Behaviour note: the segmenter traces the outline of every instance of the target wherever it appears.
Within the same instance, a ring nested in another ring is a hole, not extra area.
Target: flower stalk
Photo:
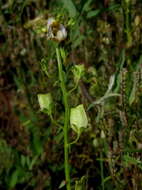
[[[63,73],[62,67],[62,63],[60,53],[60,49],[58,48],[56,48],[56,53],[58,65],[58,69],[59,75],[60,85],[63,96],[63,101],[65,109],[64,126],[63,130],[64,132],[64,162],[65,172],[66,184],[67,190],[71,190],[70,179],[70,174],[69,157],[69,152],[68,135],[69,122],[70,116],[70,110],[68,102],[68,95],[65,84]]]

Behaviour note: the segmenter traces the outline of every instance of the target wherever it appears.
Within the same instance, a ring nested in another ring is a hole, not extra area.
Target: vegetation
[[[142,190],[142,100],[142,29],[142,2],[138,0],[47,0],[0,0],[0,7],[0,190],[7,190],[55,190],[59,189],[74,190]]]

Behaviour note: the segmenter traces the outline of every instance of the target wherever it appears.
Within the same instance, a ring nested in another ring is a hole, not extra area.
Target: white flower
[[[48,19],[47,22],[47,37],[48,39],[52,39],[57,41],[60,42],[66,39],[67,37],[67,33],[66,29],[63,24],[61,24],[56,20],[52,17]]]
[[[65,28],[62,24],[60,24],[60,28],[57,32],[56,36],[55,37],[58,41],[62,41],[66,39],[67,37],[67,32]]]
[[[56,20],[52,17],[50,17],[47,21],[47,29],[49,29],[49,28],[52,24],[56,22]]]

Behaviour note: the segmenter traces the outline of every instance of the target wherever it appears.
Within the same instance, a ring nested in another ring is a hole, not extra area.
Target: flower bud
[[[83,75],[85,70],[84,65],[82,64],[78,65],[76,65],[74,66],[72,72],[73,70],[74,78],[75,82],[78,82]]]

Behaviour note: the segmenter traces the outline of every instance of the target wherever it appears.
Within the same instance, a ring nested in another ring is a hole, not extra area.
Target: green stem
[[[68,94],[66,88],[63,74],[62,65],[60,54],[60,52],[59,48],[56,48],[56,53],[58,65],[58,69],[59,75],[60,85],[62,92],[63,96],[63,100],[65,109],[65,113],[64,128],[64,160],[65,172],[66,184],[67,190],[71,190],[70,180],[70,176],[69,159],[69,153],[68,136],[68,129],[69,123],[70,111],[68,101]]]
[[[77,133],[77,137],[76,138],[73,142],[69,143],[69,146],[74,144],[78,142],[76,141],[78,141],[80,137],[80,133]]]
[[[75,85],[68,93],[70,94],[75,90],[76,90],[78,86],[79,80],[78,80]]]
[[[62,129],[63,128],[62,125],[61,125],[57,122],[56,122],[51,114],[48,116],[50,116],[51,122],[55,125],[59,127],[59,130],[61,128]]]
[[[105,190],[104,183],[104,173],[103,160],[103,153],[101,151],[100,156],[101,160],[100,161],[101,175],[101,180],[102,190]]]

